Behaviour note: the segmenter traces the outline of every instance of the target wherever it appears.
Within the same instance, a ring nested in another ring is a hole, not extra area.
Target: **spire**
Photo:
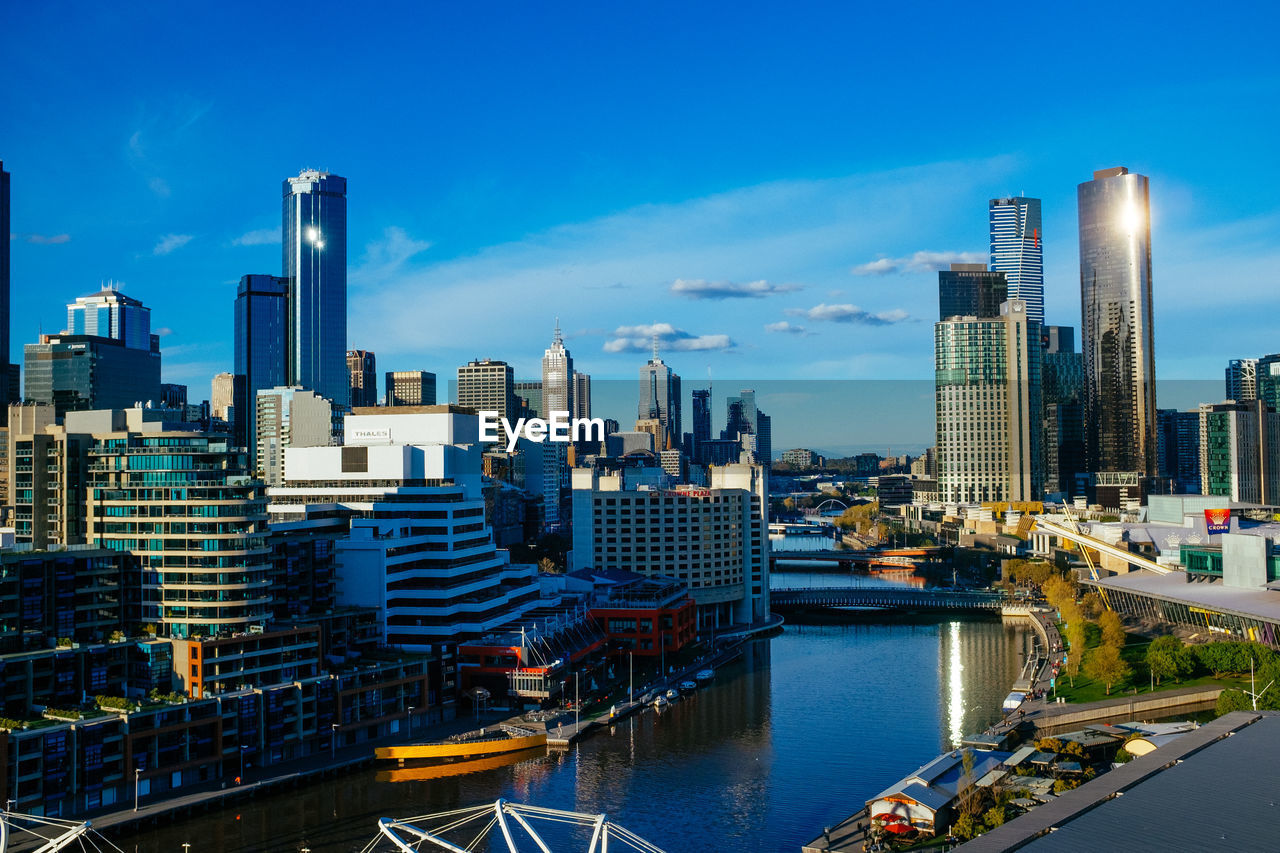
[[[561,330],[558,315],[555,321],[555,328],[553,340],[553,347],[558,345],[562,346],[563,342]]]
[[[655,332],[652,336],[652,359],[655,363],[660,360],[658,347],[659,339],[658,334]]]

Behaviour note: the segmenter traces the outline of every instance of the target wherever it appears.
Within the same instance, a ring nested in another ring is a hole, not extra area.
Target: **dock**
[[[867,808],[862,809],[837,825],[825,829],[822,835],[802,846],[801,853],[861,853],[868,838],[868,830],[870,823]]]

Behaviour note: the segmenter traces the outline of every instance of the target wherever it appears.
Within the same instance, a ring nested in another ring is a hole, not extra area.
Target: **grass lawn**
[[[1142,695],[1152,693],[1150,674],[1145,662],[1145,656],[1150,639],[1127,632],[1126,642],[1121,654],[1132,670],[1130,677],[1113,685],[1109,696],[1105,685],[1091,679],[1085,674],[1089,655],[1101,644],[1101,631],[1095,623],[1085,623],[1086,651],[1080,673],[1072,680],[1063,669],[1056,681],[1056,697],[1063,698],[1069,703],[1093,702],[1124,695]],[[1194,686],[1248,687],[1248,676],[1227,676],[1216,678],[1209,674],[1180,681],[1166,680],[1155,687],[1155,692]],[[1065,638],[1065,627],[1060,624],[1059,629]]]

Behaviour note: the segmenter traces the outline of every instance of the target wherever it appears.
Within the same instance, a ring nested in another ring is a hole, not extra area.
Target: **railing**
[[[1000,609],[1009,599],[1002,593],[963,592],[866,587],[775,589],[770,592],[771,607],[870,607],[888,609]]]

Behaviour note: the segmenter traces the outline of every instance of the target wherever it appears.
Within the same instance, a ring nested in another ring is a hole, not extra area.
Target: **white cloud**
[[[761,298],[769,295],[799,290],[801,286],[794,284],[772,284],[764,280],[745,282],[719,281],[709,281],[701,279],[676,279],[670,287],[670,293],[696,299],[710,299],[714,300],[740,298]]]
[[[812,321],[837,322],[876,326],[890,325],[903,322],[909,319],[909,314],[905,311],[898,309],[875,313],[869,312],[853,304],[827,304],[823,303],[808,309],[786,309],[785,313],[791,316],[804,317]]]
[[[864,276],[873,275],[884,275],[895,272],[935,272],[946,268],[953,263],[985,263],[988,259],[987,254],[979,252],[940,251],[917,251],[910,256],[897,258],[881,257],[876,260],[853,267],[851,271],[854,275]]]
[[[727,334],[695,335],[666,323],[648,325],[622,326],[614,330],[613,337],[606,341],[603,347],[604,351],[611,353],[634,352],[650,352],[653,345],[653,338],[657,336],[659,351],[721,351],[733,348],[735,344]]]
[[[806,327],[794,324],[787,321],[779,321],[772,323],[766,324],[764,328],[769,332],[777,333],[806,334]]]
[[[232,240],[232,246],[250,246],[276,244],[280,243],[282,239],[282,231],[280,227],[251,230]]]
[[[25,241],[32,244],[49,245],[68,243],[71,239],[68,233],[52,235],[32,234],[24,235]],[[11,239],[16,236],[11,234]]]
[[[194,235],[186,234],[169,234],[162,237],[152,250],[152,254],[157,256],[166,255],[188,244],[194,237]]]
[[[402,227],[392,226],[385,229],[381,238],[367,243],[362,258],[350,273],[353,283],[363,286],[394,285],[400,280],[406,263],[429,249],[432,244],[427,241],[413,239]]]

